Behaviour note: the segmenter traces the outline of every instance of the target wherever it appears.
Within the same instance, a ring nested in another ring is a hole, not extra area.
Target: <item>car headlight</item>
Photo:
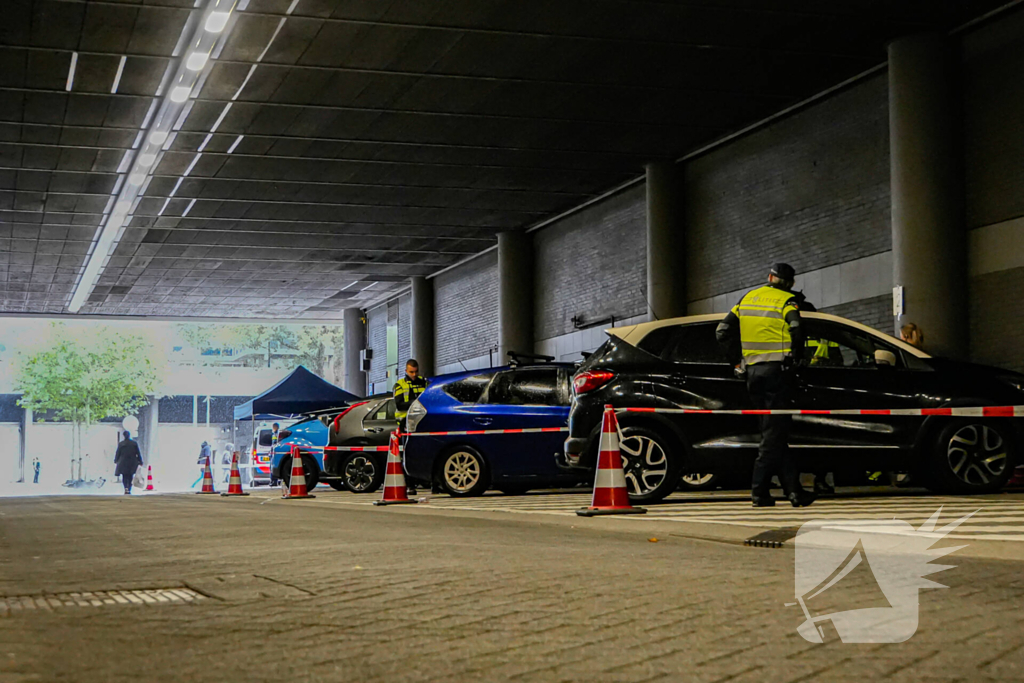
[[[406,416],[406,432],[414,432],[416,429],[418,424],[427,413],[427,411],[420,402],[417,400],[411,404]]]

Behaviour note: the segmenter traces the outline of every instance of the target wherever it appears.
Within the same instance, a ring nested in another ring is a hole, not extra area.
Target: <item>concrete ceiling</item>
[[[160,159],[82,313],[331,319],[403,285],[407,277],[432,273],[495,244],[497,231],[526,228],[640,174],[645,160],[675,158],[885,61],[886,41],[918,30],[954,27],[1002,4],[1002,0],[788,0],[296,0],[251,0],[240,10],[219,57],[211,62],[180,130]],[[90,250],[168,66],[195,2],[191,0],[5,0],[0,37],[0,312],[64,313]],[[78,53],[73,82],[66,90],[72,53]],[[110,92],[124,56],[116,93]]]

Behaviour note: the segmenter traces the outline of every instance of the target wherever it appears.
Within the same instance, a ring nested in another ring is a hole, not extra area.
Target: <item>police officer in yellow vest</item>
[[[405,431],[405,421],[410,405],[427,389],[427,382],[425,378],[419,376],[419,365],[415,359],[409,359],[406,365],[405,376],[397,381],[394,386],[393,393],[396,409],[396,416],[400,423],[400,428]]]
[[[772,267],[766,285],[746,293],[717,328],[716,337],[720,343],[734,350],[738,338],[750,396],[757,409],[780,409],[789,407],[793,392],[792,366],[804,359],[804,337],[797,298],[791,291],[795,280],[795,271],[789,264],[779,263]],[[761,441],[753,472],[752,499],[753,507],[769,507],[775,504],[770,492],[772,475],[778,474],[785,494],[795,508],[810,505],[816,496],[804,490],[800,484],[798,466],[788,447],[791,417],[773,415],[760,417]]]

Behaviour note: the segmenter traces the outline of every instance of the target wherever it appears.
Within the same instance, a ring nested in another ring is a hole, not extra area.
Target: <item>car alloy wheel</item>
[[[446,486],[454,493],[468,493],[479,484],[482,473],[482,468],[479,459],[474,454],[463,451],[458,451],[448,456],[443,465],[442,474]]]
[[[657,441],[645,435],[627,435],[619,443],[627,489],[631,496],[643,496],[651,493],[663,483],[668,475],[668,461],[665,451]]]
[[[376,466],[372,459],[365,456],[356,456],[349,459],[345,464],[343,475],[347,488],[354,493],[362,493],[366,492],[372,488],[377,472]]]
[[[1008,448],[1000,432],[986,425],[976,424],[968,424],[957,430],[950,439],[947,446],[946,456],[950,471],[963,483],[973,487],[985,487],[1005,473],[1008,462]]]
[[[719,475],[712,473],[684,473],[681,477],[681,484],[680,489],[686,491],[701,491],[715,488],[718,484]]]

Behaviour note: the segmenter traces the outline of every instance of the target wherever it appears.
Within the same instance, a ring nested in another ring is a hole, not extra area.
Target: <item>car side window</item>
[[[364,417],[364,421],[375,421],[394,420],[394,404],[393,399],[387,399],[379,403]]]
[[[896,346],[886,344],[876,336],[845,325],[814,320],[805,320],[806,326],[805,349],[805,361],[811,367],[876,368],[875,352],[880,350],[892,352],[896,367],[903,367],[902,355]]]
[[[650,332],[637,344],[637,348],[650,354],[657,357],[661,357],[672,338],[681,328],[677,325],[661,327]]]
[[[509,371],[497,374],[486,393],[485,402],[489,404],[558,406],[564,403],[560,397],[558,378],[558,368],[540,368]]]
[[[665,345],[660,355],[663,360],[675,363],[728,364],[728,359],[716,340],[715,333],[718,321],[681,325],[673,328],[673,333]]]
[[[442,389],[451,397],[462,403],[475,403],[481,400],[481,396],[494,376],[491,372],[466,378],[446,384]]]

